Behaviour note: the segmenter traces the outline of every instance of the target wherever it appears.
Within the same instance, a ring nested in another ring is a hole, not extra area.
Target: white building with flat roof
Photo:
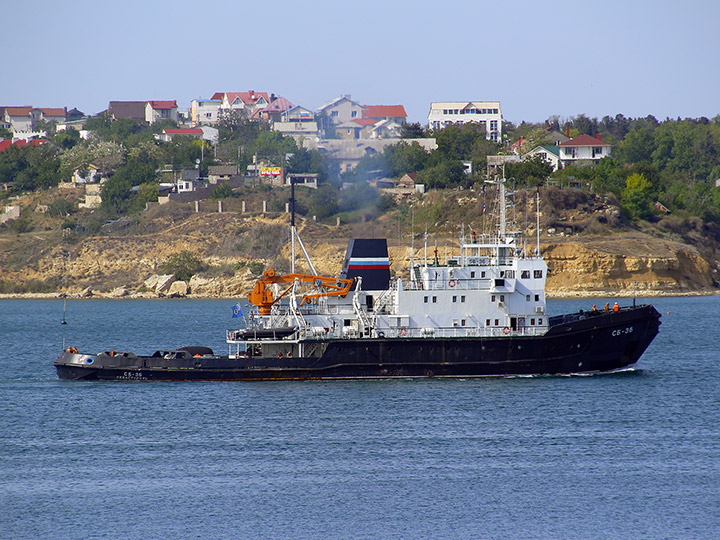
[[[428,117],[428,126],[433,129],[441,129],[450,125],[460,125],[470,123],[475,123],[485,128],[486,139],[498,142],[502,140],[502,114],[499,101],[474,101],[470,102],[432,102]]]

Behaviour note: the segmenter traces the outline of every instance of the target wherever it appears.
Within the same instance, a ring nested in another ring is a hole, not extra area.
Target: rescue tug
[[[64,350],[54,363],[60,379],[161,380],[277,380],[503,376],[596,373],[622,369],[635,364],[659,331],[660,315],[652,305],[629,306],[552,316],[546,311],[545,286],[548,269],[538,250],[529,254],[519,233],[506,231],[506,203],[504,180],[496,180],[499,214],[497,230],[492,234],[461,234],[459,254],[439,260],[437,253],[428,261],[426,233],[424,261],[415,262],[411,256],[408,277],[391,280],[387,243],[384,239],[350,239],[341,274],[336,277],[318,275],[291,219],[292,249],[292,273],[281,275],[268,268],[248,296],[250,308],[243,327],[226,331],[228,355],[218,355],[205,346],[156,351],[149,355],[111,351],[94,354],[79,353],[76,349]],[[310,271],[306,274],[294,272],[296,239],[304,254]]]

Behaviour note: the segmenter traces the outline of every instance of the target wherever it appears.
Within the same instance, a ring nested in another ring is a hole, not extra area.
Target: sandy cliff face
[[[548,294],[554,296],[568,296],[602,294],[632,294],[634,286],[638,294],[652,295],[712,292],[714,288],[711,268],[707,261],[703,259],[695,248],[683,244],[657,239],[638,234],[574,241],[550,242],[541,250],[550,269],[547,284]]]
[[[74,295],[91,290],[96,295],[104,295],[123,287],[130,294],[154,295],[144,283],[169,256],[187,249],[208,264],[224,271],[195,275],[188,283],[191,295],[215,297],[245,297],[258,278],[246,266],[253,259],[241,256],[231,246],[245,235],[252,235],[258,223],[240,219],[236,216],[214,214],[209,216],[197,216],[168,224],[151,233],[87,237],[74,244],[48,244],[21,265],[17,264],[19,253],[31,247],[18,244],[17,238],[0,242],[0,274],[3,280],[19,283],[34,279],[56,283],[61,291]],[[599,237],[565,237],[545,238],[541,249],[549,268],[547,291],[549,296],[632,295],[634,282],[638,295],[703,293],[715,291],[711,265],[692,247],[681,243],[658,239],[639,233]],[[337,275],[341,269],[348,240],[352,235],[363,237],[363,232],[310,224],[303,237],[317,270],[324,275]],[[395,276],[406,278],[410,248],[390,241],[391,270]],[[274,221],[280,231],[285,230],[285,218]],[[290,249],[287,245],[279,256],[288,261]],[[415,262],[423,261],[423,250],[416,249]],[[279,242],[285,243],[286,233],[280,232]],[[257,257],[257,261],[270,266],[270,261]],[[306,271],[305,264],[300,264],[298,272]],[[441,261],[445,258],[443,248],[439,254]]]

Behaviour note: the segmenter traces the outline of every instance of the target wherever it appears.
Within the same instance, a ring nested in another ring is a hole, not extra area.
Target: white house
[[[349,122],[356,119],[361,119],[363,116],[364,107],[358,103],[352,100],[350,95],[346,95],[335,99],[331,102],[320,107],[317,112],[318,115],[323,115],[327,122],[328,126],[335,126]],[[327,126],[321,126],[324,128]]]
[[[145,109],[145,120],[150,124],[165,119],[169,119],[177,122],[178,118],[178,106],[176,100],[167,101],[152,100],[147,102]]]
[[[213,95],[211,99],[221,101],[220,110],[242,110],[246,112],[248,119],[258,109],[265,108],[270,103],[271,99],[267,92],[257,92],[252,90],[245,92],[218,92]]]
[[[522,156],[520,160],[525,160],[537,155],[541,155],[552,167],[554,172],[558,170],[561,166],[560,155],[560,146],[554,145],[549,145],[547,146],[538,146],[529,151]]]
[[[14,140],[27,139],[46,135],[45,131],[36,131],[35,127],[38,122],[42,121],[60,123],[65,121],[66,117],[66,108],[36,108],[29,106],[21,107],[4,107],[3,110],[2,120],[4,125],[8,125],[12,131]]]
[[[487,139],[498,142],[502,139],[502,114],[499,101],[475,101],[471,102],[432,102],[428,117],[428,126],[433,129],[441,129],[449,125],[460,125],[470,123],[476,123],[485,129]]]
[[[200,125],[214,125],[219,121],[220,109],[222,104],[222,100],[216,99],[198,99],[191,101],[191,108],[190,112],[191,118],[191,122],[193,127]]]
[[[597,138],[584,134],[560,144],[560,153],[559,157],[561,161],[566,162],[589,160],[597,161],[610,155],[612,146],[604,142],[599,134]]]

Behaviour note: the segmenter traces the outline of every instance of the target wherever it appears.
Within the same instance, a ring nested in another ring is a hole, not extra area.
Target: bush
[[[234,193],[232,188],[228,184],[225,183],[217,185],[212,191],[211,194],[211,198],[217,200],[229,198],[234,197]]]
[[[22,217],[13,221],[11,227],[13,231],[19,234],[31,231],[33,228],[32,224],[29,218]]]
[[[174,274],[178,280],[189,281],[192,276],[206,269],[207,265],[189,251],[185,250],[179,253],[171,255],[159,268],[159,271],[166,274]]]

